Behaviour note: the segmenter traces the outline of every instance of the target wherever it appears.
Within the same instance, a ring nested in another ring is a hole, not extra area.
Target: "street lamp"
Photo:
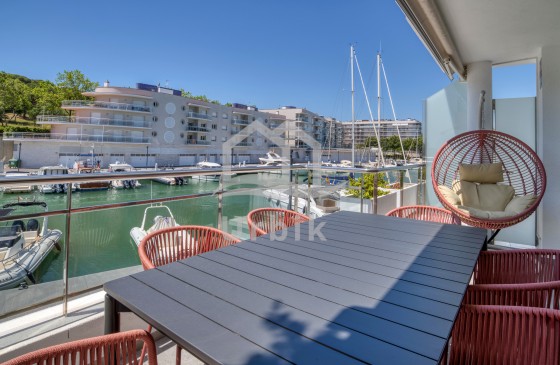
[[[18,171],[19,173],[19,169],[21,164],[21,148],[22,144],[23,143],[19,142],[18,153],[18,162],[17,160],[18,167]]]

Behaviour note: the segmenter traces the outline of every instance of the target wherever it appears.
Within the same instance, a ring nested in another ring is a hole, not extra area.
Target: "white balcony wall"
[[[424,106],[424,118],[423,132],[425,144],[424,148],[427,165],[427,205],[441,206],[434,192],[431,182],[431,171],[433,158],[441,145],[454,136],[467,131],[467,87],[466,83],[456,81],[426,99]]]
[[[530,97],[526,98],[495,99],[495,129],[513,136],[528,144],[532,149],[536,150],[536,98]],[[536,243],[536,215],[534,214],[524,221],[501,231],[496,238],[497,241],[534,246]]]

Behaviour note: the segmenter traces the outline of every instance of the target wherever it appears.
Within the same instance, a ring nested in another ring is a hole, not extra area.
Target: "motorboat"
[[[86,182],[82,182],[76,183],[76,189],[80,191],[106,190],[111,187],[111,181],[90,181]],[[92,174],[99,173],[100,169],[97,167],[88,166],[84,161],[76,161],[74,165],[74,169],[77,174]]]
[[[42,228],[37,219],[31,218],[26,221],[22,220],[13,220],[10,225],[0,227],[0,290],[16,287],[25,282],[36,283],[33,273],[50,252],[56,246],[60,251],[59,241],[62,235],[61,231],[56,229],[52,230],[48,228],[48,217],[44,217]],[[0,210],[0,217],[4,217],[11,214],[19,208],[34,207],[41,207],[48,211],[46,202],[17,202],[3,205]]]
[[[141,185],[138,180],[134,179],[126,179],[122,180],[115,180],[111,181],[111,187],[118,189],[131,189],[140,187]],[[108,172],[131,172],[135,170],[134,167],[129,164],[117,161],[115,163],[109,164]]]
[[[21,184],[16,184],[3,187],[2,190],[5,193],[13,193],[17,194],[24,193],[29,193],[33,191],[33,185],[28,183],[19,183]],[[5,175],[6,179],[21,177],[29,176],[29,174],[28,173],[20,172],[6,172]]]
[[[188,184],[188,181],[187,177],[177,176],[159,176],[161,177],[156,177],[152,179],[152,180],[162,184],[169,185],[177,185],[179,186]],[[175,170],[172,168],[165,168],[167,169],[163,169],[163,171],[170,170]],[[155,170],[154,168],[155,171],[159,171],[156,164]]]
[[[312,218],[316,218],[340,210],[339,204],[340,198],[338,191],[330,189],[326,187],[318,186],[311,187],[310,195],[308,185],[303,184],[298,186],[297,191],[297,211],[301,213],[306,214]],[[263,194],[271,204],[271,206],[285,209],[289,208],[290,196],[292,201],[292,210],[296,205],[296,189],[284,188],[286,189],[268,189],[263,191]],[[309,195],[310,197],[309,211],[308,213],[307,202]]]
[[[69,168],[62,166],[43,166],[38,170],[37,175],[41,176],[69,175]],[[43,193],[65,193],[67,190],[67,184],[63,183],[58,184],[43,184],[37,186],[39,191]],[[75,184],[71,184],[72,187],[72,191],[76,190]]]
[[[259,160],[261,164],[261,165],[268,166],[287,166],[291,165],[289,160],[282,157],[278,154],[273,151],[269,151],[268,153],[267,151],[266,157],[260,157]]]
[[[193,175],[192,178],[198,180],[203,181],[220,182],[220,174],[210,174],[208,175]],[[218,163],[206,161],[201,161],[196,164],[196,168],[201,169],[214,169],[223,168],[221,167],[223,166]],[[236,174],[234,173],[227,173],[227,175],[231,177],[236,176]]]
[[[131,237],[137,246],[139,246],[142,239],[150,233],[162,229],[177,226],[179,226],[174,217],[171,211],[167,206],[163,205],[153,205],[145,209],[141,225],[140,227],[133,227],[130,232]],[[148,228],[146,230],[146,225],[148,213],[157,210],[163,211],[166,213],[163,215],[156,215],[153,220],[153,224]]]

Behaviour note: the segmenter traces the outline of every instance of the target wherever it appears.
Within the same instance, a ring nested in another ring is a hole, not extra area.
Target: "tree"
[[[30,112],[30,117],[34,119],[38,114],[49,114],[53,115],[64,114],[60,106],[63,99],[63,96],[58,87],[50,81],[39,81],[36,86],[32,90],[34,104]]]
[[[66,71],[66,70],[61,73],[58,73],[55,83],[59,89],[63,100],[85,100],[90,99],[81,93],[93,91],[100,85],[96,82],[90,81],[83,73],[78,70]]]
[[[17,78],[3,76],[0,80],[0,109],[2,109],[6,112],[13,112],[13,120],[18,115],[26,116],[28,110],[32,107],[31,94],[31,88]],[[2,118],[3,122],[4,118]]]
[[[345,191],[351,196],[356,197],[360,197],[360,188],[362,184],[362,180],[364,181],[363,186],[363,199],[372,199],[374,191],[374,173],[365,174],[360,177],[356,178],[349,178],[349,186],[355,188],[353,189],[350,188]],[[388,184],[384,173],[377,173],[378,181],[378,188],[387,188]],[[377,192],[377,196],[383,196],[389,193],[385,190],[379,189]]]

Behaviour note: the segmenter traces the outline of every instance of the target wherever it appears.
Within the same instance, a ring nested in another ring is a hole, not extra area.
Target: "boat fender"
[[[125,189],[129,189],[130,187],[130,181],[128,180],[123,180],[123,186]]]

